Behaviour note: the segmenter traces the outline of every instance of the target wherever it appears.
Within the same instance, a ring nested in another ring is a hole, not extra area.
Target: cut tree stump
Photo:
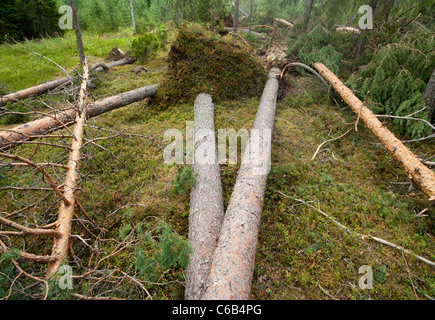
[[[215,135],[214,116],[214,106],[211,96],[207,94],[199,94],[195,101],[194,108],[194,156],[193,171],[196,176],[196,180],[190,196],[189,233],[189,242],[193,251],[191,255],[188,267],[186,271],[186,281],[185,300],[199,300],[204,292],[210,271],[211,262],[216,248],[218,238],[224,215],[224,208],[220,172],[220,167],[217,160],[217,152]]]
[[[76,109],[69,109],[69,110],[58,113],[52,116],[48,116],[16,127],[9,130],[0,131],[0,150],[6,150],[14,147],[20,144],[20,142],[27,141],[34,139],[32,136],[39,136],[58,130],[75,123],[76,115]],[[155,95],[157,91],[157,84],[148,86],[123,93],[97,101],[88,105],[86,117],[89,118],[94,117],[106,112],[117,109]]]
[[[269,71],[269,79],[265,86],[253,127],[242,157],[242,161],[231,198],[226,211],[219,238],[212,262],[208,284],[202,299],[207,300],[234,300],[249,299],[251,290],[253,275],[257,242],[268,172],[270,163],[271,141],[274,122],[278,89],[279,84],[277,78],[282,73],[280,69],[274,68]]]
[[[363,102],[354,95],[352,91],[343,84],[326,66],[321,63],[315,63],[314,66],[319,72],[324,77],[329,81],[342,98],[360,118],[371,132],[372,132],[393,157],[407,173],[409,178],[426,194],[431,201],[435,201],[435,172],[426,166],[391,132],[383,125],[372,111],[365,106]]]

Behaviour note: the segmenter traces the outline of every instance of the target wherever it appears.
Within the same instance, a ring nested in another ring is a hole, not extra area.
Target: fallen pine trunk
[[[278,22],[285,25],[290,29],[293,28],[294,25],[290,22],[283,19],[278,18],[274,18],[274,21]]]
[[[224,208],[221,181],[220,178],[220,167],[217,160],[217,153],[215,136],[214,115],[214,107],[211,96],[206,94],[199,94],[194,105],[194,156],[193,171],[196,176],[195,185],[192,189],[190,199],[189,230],[189,242],[193,251],[191,255],[188,267],[186,271],[186,279],[185,300],[199,300],[204,292],[210,271],[210,267],[214,251],[216,247],[218,238],[224,215]]]
[[[47,92],[55,89],[62,85],[69,83],[75,78],[72,77],[65,77],[29,88],[13,93],[0,97],[0,106],[4,106],[9,102],[14,102],[25,99],[30,96],[35,95],[41,95]],[[100,72],[109,68],[133,63],[136,59],[129,57],[106,65],[99,63],[89,69],[91,71],[95,69],[95,72]]]
[[[315,63],[314,66],[319,72],[323,76],[328,80],[343,99],[361,119],[368,128],[378,139],[382,144],[390,153],[393,157],[405,170],[412,181],[428,196],[431,201],[435,200],[435,172],[426,166],[392,133],[383,125],[372,111],[365,107],[363,102],[354,95],[352,91],[348,88],[325,66],[321,63]]]
[[[255,120],[247,144],[243,153],[241,165],[230,201],[226,211],[219,238],[212,262],[208,286],[202,298],[206,300],[232,300],[249,299],[253,275],[257,242],[268,172],[270,163],[271,139],[274,122],[278,89],[279,84],[277,79],[281,71],[275,68],[269,72],[269,79],[266,83]]]
[[[7,131],[0,132],[0,150],[6,150],[18,145],[23,141],[28,141],[33,139],[35,135],[39,136],[45,134],[58,130],[75,122],[76,114],[76,109],[70,109],[66,111],[60,112],[52,116],[48,116],[19,126]],[[155,95],[157,91],[157,84],[140,88],[114,96],[99,100],[89,105],[87,111],[87,118],[95,117],[101,114],[133,103]]]
[[[86,119],[86,98],[88,89],[89,73],[86,57],[83,63],[83,78],[80,90],[75,121],[74,134],[74,138],[72,138],[71,149],[67,165],[68,169],[64,183],[64,196],[70,203],[61,202],[58,215],[56,231],[58,236],[54,237],[54,242],[51,256],[57,259],[49,264],[46,273],[47,279],[56,273],[60,265],[67,257],[69,246],[69,241],[72,225],[72,219],[74,215],[75,201],[75,194],[77,187],[77,181],[79,177],[78,169],[81,156],[81,149],[83,145],[83,138]]]

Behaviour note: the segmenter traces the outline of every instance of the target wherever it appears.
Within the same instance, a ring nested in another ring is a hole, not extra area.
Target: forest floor
[[[351,235],[319,212],[320,210],[355,232],[378,237],[403,247],[430,260],[435,261],[433,209],[423,193],[413,187],[405,173],[360,121],[359,127],[337,141],[325,144],[314,161],[310,161],[318,146],[324,141],[341,135],[355,126],[356,117],[346,105],[337,105],[315,77],[293,75],[291,93],[278,102],[272,149],[272,167],[268,178],[257,252],[252,294],[252,299],[409,299],[435,297],[435,281],[433,268],[410,255],[370,240]],[[124,136],[100,141],[109,153],[90,146],[83,151],[87,158],[80,169],[88,175],[82,181],[78,199],[92,219],[106,231],[105,237],[123,238],[132,229],[155,227],[157,221],[163,221],[171,225],[178,235],[186,239],[188,234],[189,188],[182,195],[174,191],[174,182],[184,166],[169,166],[163,162],[163,149],[169,142],[163,142],[164,131],[176,128],[185,133],[186,121],[193,121],[193,105],[172,105],[164,110],[157,110],[147,101],[142,101],[89,120],[91,126],[144,135],[150,138]],[[91,101],[159,82],[167,68],[167,49],[143,64],[151,71],[138,74],[131,71],[133,65],[119,67],[99,76],[99,87],[91,91]],[[0,82],[13,90],[22,89],[62,75],[55,67],[48,73],[30,72],[35,59],[17,45],[0,46]],[[251,129],[260,98],[222,102],[216,105],[216,128]],[[158,286],[144,275],[142,280],[150,282],[146,286],[153,299],[184,299],[183,268],[159,270]],[[54,60],[68,69],[76,65],[72,40],[61,38],[30,42],[33,50],[48,56],[55,51]],[[94,50],[88,54],[92,63],[105,57],[116,44],[123,50],[128,49],[129,37],[109,37],[93,42]],[[221,172],[225,206],[229,201],[239,165],[221,165]],[[137,257],[132,250],[126,250],[105,261],[107,265],[127,271],[134,267]],[[416,155],[423,158],[435,154],[435,145],[429,141],[409,145]],[[359,286],[362,266],[371,266],[374,276],[373,289],[363,290]],[[47,160],[52,151],[41,146],[37,156]],[[88,126],[87,134],[101,136],[105,133]],[[25,154],[33,150],[27,146],[14,149],[16,153]],[[425,208],[432,217],[416,217]],[[63,41],[68,51],[56,50]],[[74,232],[81,233],[80,226],[76,223]],[[82,285],[77,292],[89,290]],[[77,252],[84,248],[77,242]],[[123,298],[139,297],[133,293]],[[7,64],[13,68],[5,71]]]

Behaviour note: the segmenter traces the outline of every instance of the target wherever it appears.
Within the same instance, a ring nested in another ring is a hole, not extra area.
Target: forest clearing
[[[433,300],[435,296],[435,48],[434,44],[435,6],[431,1],[348,0],[238,1],[215,1],[63,0],[23,1],[28,11],[20,16],[19,1],[7,0],[0,5],[0,235],[0,300]]]

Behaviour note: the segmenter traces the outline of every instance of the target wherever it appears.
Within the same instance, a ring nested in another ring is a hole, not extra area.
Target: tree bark
[[[16,127],[9,130],[0,132],[0,150],[6,150],[14,147],[20,144],[20,142],[25,141],[32,140],[35,135],[39,136],[58,130],[75,123],[76,115],[76,109],[69,109],[69,110],[58,113],[52,116],[48,116]],[[95,117],[101,114],[133,103],[155,95],[157,91],[157,84],[148,86],[123,93],[97,101],[89,105],[87,109],[87,118]]]
[[[32,95],[36,96],[44,94],[57,88],[60,86],[68,83],[74,79],[73,77],[65,77],[63,78],[57,79],[46,83],[29,88],[13,93],[0,97],[0,106],[4,106],[9,102],[14,102],[25,99]],[[106,65],[101,63],[97,63],[89,69],[91,71],[100,72],[106,69],[118,66],[134,63],[137,60],[131,57],[128,57],[121,60],[110,63]]]
[[[74,26],[78,48],[78,49],[80,60],[81,65],[84,65],[85,61],[85,56],[82,35],[77,14],[76,3],[75,5],[75,0],[68,0],[70,1],[70,5],[72,9],[73,18]]]
[[[129,0],[131,14],[133,29],[133,34],[137,34],[136,29],[135,19],[134,12],[133,1],[131,0]]]
[[[226,211],[216,250],[212,262],[208,286],[202,299],[207,300],[249,299],[252,283],[256,250],[268,170],[270,163],[271,139],[274,122],[278,89],[278,77],[281,71],[275,68],[269,72],[269,79],[266,83],[250,136],[242,156],[242,162],[228,207]],[[263,135],[263,140],[259,139],[259,135]]]
[[[74,134],[71,145],[71,150],[67,166],[68,168],[64,183],[64,197],[69,201],[68,205],[62,202],[59,210],[56,231],[58,236],[54,238],[54,243],[51,256],[57,259],[50,263],[46,272],[46,277],[48,278],[56,273],[62,261],[66,259],[69,247],[69,240],[71,232],[72,220],[74,214],[75,202],[75,194],[77,187],[77,181],[79,177],[78,171],[81,154],[81,150],[83,143],[84,128],[86,120],[86,98],[88,89],[89,73],[86,58],[83,64],[83,78],[80,90],[75,121]]]
[[[319,72],[323,76],[328,80],[343,99],[361,119],[367,127],[378,139],[382,144],[390,153],[393,157],[405,170],[412,181],[428,196],[431,201],[435,200],[435,172],[426,166],[392,133],[383,125],[371,110],[364,106],[364,103],[354,95],[352,91],[343,84],[327,67],[320,63],[315,63],[314,66]]]
[[[424,100],[426,104],[429,111],[429,121],[433,124],[435,124],[435,68],[427,85],[424,95]]]
[[[211,96],[206,94],[200,94],[197,98],[194,105],[194,119],[195,145],[193,170],[196,177],[195,185],[191,191],[190,204],[189,227],[189,242],[193,251],[186,273],[186,281],[185,300],[199,300],[203,294],[210,271],[211,262],[216,248],[218,238],[224,215],[224,208],[221,181],[220,178],[220,167],[217,160],[217,153],[215,137],[214,114],[214,107]]]

